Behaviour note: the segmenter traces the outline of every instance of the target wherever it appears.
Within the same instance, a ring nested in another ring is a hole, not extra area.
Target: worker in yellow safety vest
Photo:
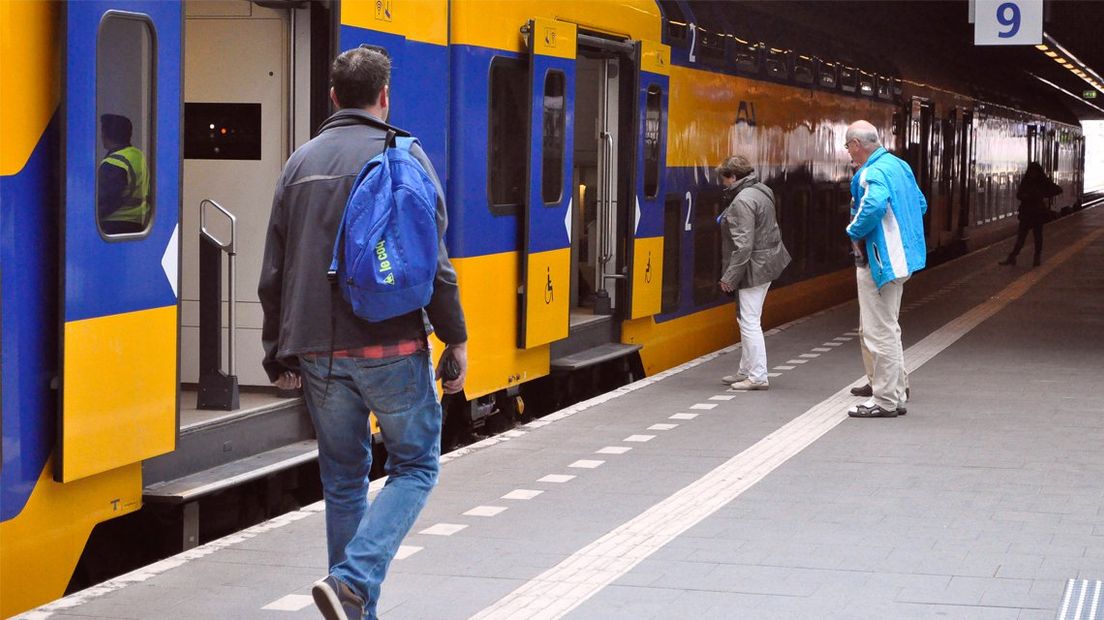
[[[104,114],[100,116],[102,141],[107,153],[99,165],[98,180],[98,217],[102,231],[110,235],[116,234],[139,233],[145,230],[150,218],[149,175],[145,156],[142,151],[131,145],[132,123],[126,116],[113,114]]]

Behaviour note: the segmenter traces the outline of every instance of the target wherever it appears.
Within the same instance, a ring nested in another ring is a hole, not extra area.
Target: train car
[[[225,326],[215,324],[215,365],[225,353],[235,379],[254,399],[264,399],[259,305],[255,292],[273,187],[285,159],[328,116],[327,68],[336,51],[367,43],[385,48],[393,61],[393,122],[419,136],[446,186],[450,222],[447,239],[468,320],[470,370],[465,394],[446,403],[451,420],[471,424],[496,411],[517,413],[523,400],[549,398],[549,377],[578,377],[610,368],[636,376],[655,373],[736,341],[733,302],[716,288],[720,272],[718,213],[725,207],[713,168],[727,155],[746,153],[775,192],[783,238],[795,259],[766,302],[765,324],[778,324],[854,297],[845,227],[848,221],[850,166],[842,145],[847,124],[862,117],[881,129],[886,146],[911,162],[931,205],[925,224],[933,256],[957,253],[1008,236],[1015,229],[1015,185],[1029,161],[1037,159],[1065,190],[1055,207],[1079,207],[1083,182],[1083,143],[1078,126],[912,79],[907,70],[852,54],[844,59],[811,38],[808,49],[764,41],[715,4],[644,0],[588,1],[391,0],[328,2],[293,0],[224,1],[94,0],[65,3],[31,0],[0,3],[0,84],[5,102],[0,122],[0,344],[2,351],[0,510],[0,615],[9,616],[65,594],[95,527],[140,510],[159,461],[180,454],[200,382],[201,358],[212,355],[200,343],[201,236],[221,226],[225,214],[240,287],[214,283],[216,302],[231,311]],[[120,231],[99,211],[100,168],[110,148],[103,115],[125,116],[149,186],[148,214],[138,230]],[[269,404],[250,409],[259,430],[275,426]],[[208,452],[226,452],[231,442],[198,438]]]

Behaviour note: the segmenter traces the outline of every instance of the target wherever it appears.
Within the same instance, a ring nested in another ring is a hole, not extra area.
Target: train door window
[[[683,200],[680,195],[667,195],[664,210],[664,247],[663,274],[661,311],[666,313],[675,311],[679,305],[681,257],[681,241],[683,228],[682,209]]]
[[[799,55],[794,62],[794,81],[799,84],[806,85],[812,85],[815,81],[815,69],[813,59],[807,56]]]
[[[488,194],[492,212],[498,214],[509,213],[525,202],[526,183],[527,141],[517,137],[526,135],[527,117],[529,106],[527,89],[529,80],[527,68],[524,63],[509,58],[496,58],[491,65],[490,77],[489,120]]]
[[[545,203],[559,203],[562,198],[565,136],[565,78],[563,72],[551,71],[546,74],[543,102],[542,143],[543,160],[542,165],[542,198]]]
[[[644,193],[647,198],[653,198],[657,195],[659,184],[659,167],[661,136],[663,124],[661,104],[662,96],[661,88],[657,85],[650,85],[647,90],[644,135],[644,154]]]
[[[876,76],[876,96],[880,99],[887,100],[892,99],[892,79],[884,76]]]
[[[96,223],[104,237],[138,238],[148,232],[154,215],[155,195],[155,78],[156,41],[151,23],[142,16],[111,11],[106,14],[99,27],[97,45],[96,102],[97,142]]]

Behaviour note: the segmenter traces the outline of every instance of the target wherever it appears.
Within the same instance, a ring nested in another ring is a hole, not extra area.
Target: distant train
[[[0,260],[2,375],[0,502],[0,615],[8,616],[63,595],[95,525],[138,510],[143,505],[143,462],[178,449],[183,391],[194,390],[198,372],[198,243],[203,199],[212,198],[236,216],[235,241],[242,290],[222,293],[238,316],[233,342],[242,386],[267,386],[260,368],[260,314],[255,291],[272,191],[286,156],[328,116],[326,68],[336,51],[367,43],[385,48],[393,59],[392,122],[419,136],[446,185],[450,219],[447,239],[468,320],[470,369],[465,395],[447,407],[468,423],[495,409],[516,409],[538,379],[623,363],[649,375],[732,343],[738,338],[731,299],[721,295],[718,214],[725,206],[712,168],[731,153],[748,154],[777,197],[778,219],[794,261],[768,299],[764,320],[776,325],[854,296],[845,229],[849,216],[849,161],[842,147],[847,124],[863,117],[879,127],[887,147],[909,160],[928,199],[927,240],[932,253],[954,253],[1008,236],[1015,226],[1015,186],[1029,160],[1037,160],[1064,189],[1054,208],[1078,207],[1082,198],[1084,146],[1078,126],[911,81],[909,75],[844,63],[821,49],[778,49],[702,21],[687,2],[548,0],[200,1],[98,0],[64,3],[30,0],[0,7],[0,84],[5,97],[0,126]],[[149,178],[150,210],[140,232],[114,233],[98,210],[98,170],[106,153],[101,115],[127,116]]]

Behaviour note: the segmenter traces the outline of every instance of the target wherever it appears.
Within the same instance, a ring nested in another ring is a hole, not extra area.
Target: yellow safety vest
[[[104,218],[105,221],[114,221],[133,222],[143,225],[147,223],[150,211],[149,198],[149,177],[145,157],[140,150],[132,146],[128,146],[108,154],[100,163],[118,167],[127,173],[127,185],[123,195],[122,206]]]

